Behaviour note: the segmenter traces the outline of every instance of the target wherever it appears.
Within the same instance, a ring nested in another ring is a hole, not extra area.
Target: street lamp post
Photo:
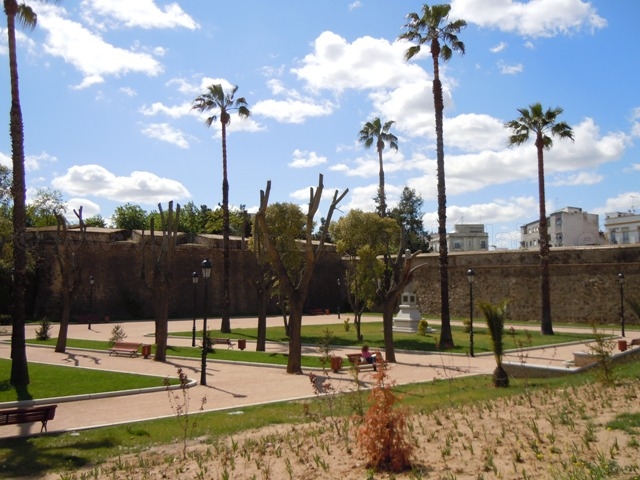
[[[337,284],[339,299],[337,310],[338,319],[340,319],[340,305],[342,297],[341,292],[341,282],[339,278],[337,280]]]
[[[212,268],[211,262],[206,258],[201,264],[202,270],[202,276],[204,280],[204,304],[203,327],[202,363],[201,366],[201,375],[200,384],[206,386],[206,360],[208,351],[207,330],[207,319],[208,297],[208,281]]]
[[[196,295],[197,289],[196,289],[199,277],[197,272],[195,270],[192,274],[193,292],[193,314],[192,337],[192,347],[196,347]]]
[[[473,286],[475,273],[473,269],[469,269],[467,272],[467,278],[469,285],[470,307],[470,356],[474,358],[474,343],[473,320]]]
[[[623,273],[618,273],[618,277],[620,288],[620,313],[621,333],[622,337],[625,337],[625,330],[624,307],[624,284],[625,278]]]
[[[93,315],[93,294],[94,278],[92,274],[89,279],[90,287],[90,313],[88,317],[88,329],[91,329],[91,323]]]

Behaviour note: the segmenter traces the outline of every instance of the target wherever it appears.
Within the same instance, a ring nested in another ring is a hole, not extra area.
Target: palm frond
[[[487,302],[478,302],[478,306],[486,318],[488,327],[492,340],[494,355],[499,367],[502,363],[502,358],[504,351],[504,344],[503,340],[504,332],[504,323],[506,315],[507,300],[501,300],[498,304],[494,304]]]

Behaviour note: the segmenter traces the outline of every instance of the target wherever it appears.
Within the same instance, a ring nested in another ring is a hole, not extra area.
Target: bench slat
[[[55,417],[55,412],[57,405],[48,405],[43,406],[5,410],[0,411],[0,425],[11,425],[27,423],[33,423],[39,421],[42,423],[41,431],[47,431],[47,422]]]
[[[142,345],[141,343],[127,342],[115,342],[113,346],[109,349],[110,355],[115,354],[117,355],[121,353],[124,354],[128,354],[132,357],[138,355],[137,352]]]

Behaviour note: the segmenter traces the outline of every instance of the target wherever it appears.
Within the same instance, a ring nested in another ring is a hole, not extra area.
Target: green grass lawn
[[[352,324],[347,332],[343,324],[321,325],[302,325],[302,343],[309,345],[320,345],[326,337],[326,331],[330,332],[330,343],[335,346],[345,347],[352,346],[357,350],[364,342],[374,349],[384,348],[384,341],[382,327],[382,322],[374,322],[369,321],[361,323],[361,330],[364,340],[358,342],[355,329]],[[512,349],[532,346],[532,347],[578,341],[583,341],[593,338],[593,332],[577,333],[556,332],[554,336],[546,336],[542,335],[537,325],[532,325],[531,330],[514,330],[505,332],[505,349]],[[407,333],[393,332],[395,349],[431,352],[438,351],[437,347],[439,332],[432,333],[422,336],[416,333]],[[476,324],[474,328],[474,353],[492,352],[491,339],[487,328]],[[469,333],[465,332],[463,327],[457,326],[452,326],[453,339],[456,347],[448,352],[455,353],[467,353],[469,349]],[[223,334],[215,332],[216,337],[253,340],[257,339],[257,328],[239,328],[234,330],[232,334]],[[267,341],[280,342],[289,342],[283,326],[267,328]],[[171,335],[191,337],[192,332],[178,332]],[[198,332],[198,338],[202,338],[202,332]]]
[[[7,359],[0,359],[0,402],[6,402],[95,393],[163,386],[163,379],[158,377],[135,374],[120,373],[74,367],[65,367],[34,363],[29,363],[29,372],[31,383],[26,389],[17,390],[9,383],[11,366],[11,361]],[[177,379],[172,379],[171,383],[177,383]]]
[[[208,353],[207,358],[213,360],[245,362],[270,364],[275,365],[287,365],[288,355],[284,353],[266,352],[258,352],[246,350],[230,349],[223,345],[215,346],[213,351]],[[201,347],[179,346],[168,345],[167,350],[167,355],[170,356],[192,358],[201,358]],[[72,348],[80,348],[96,350],[109,350],[108,342],[104,341],[87,340],[79,339],[67,339],[67,347]],[[321,368],[322,364],[317,356],[302,355],[302,367]],[[30,344],[43,345],[54,347],[57,340],[54,338],[44,341],[32,339],[26,341]],[[152,346],[152,354],[155,347]]]

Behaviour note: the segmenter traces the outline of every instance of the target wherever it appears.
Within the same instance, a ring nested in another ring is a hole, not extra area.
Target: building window
[[[555,221],[555,225],[559,227],[562,226],[562,218],[560,217],[556,217]]]
[[[487,249],[487,244],[485,240],[481,240],[480,245],[481,249]]]
[[[457,242],[454,242],[454,250],[461,250],[462,248],[461,243],[459,241],[455,241]]]
[[[627,228],[622,228],[622,242],[623,244],[627,244],[630,243],[629,236],[629,229]]]

